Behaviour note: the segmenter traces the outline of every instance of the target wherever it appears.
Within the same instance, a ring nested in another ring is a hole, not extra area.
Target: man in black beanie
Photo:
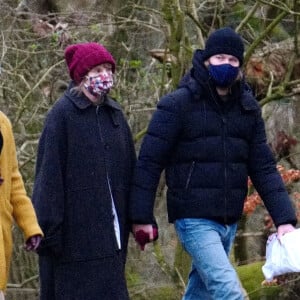
[[[241,68],[243,62],[244,44],[240,36],[230,28],[226,27],[215,31],[209,36],[204,50],[196,50],[192,61],[193,65],[190,71],[182,80],[178,89],[161,99],[153,116],[142,144],[136,168],[131,192],[130,209],[130,217],[134,225],[133,232],[141,230],[148,234],[150,242],[153,237],[152,223],[154,218],[153,211],[156,191],[161,173],[165,169],[167,188],[168,219],[174,225],[180,241],[192,259],[192,267],[183,300],[240,300],[244,298],[237,275],[228,257],[236,233],[237,223],[243,212],[243,204],[248,192],[247,181],[249,176],[270,214],[277,228],[278,238],[288,232],[293,231],[297,221],[295,213],[281,177],[277,170],[275,161],[267,144],[264,123],[259,105],[244,80]]]

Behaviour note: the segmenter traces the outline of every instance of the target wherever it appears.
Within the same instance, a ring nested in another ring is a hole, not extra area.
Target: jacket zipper
[[[224,221],[226,225],[227,223],[227,154],[225,140],[226,132],[226,119],[224,115],[222,116],[223,130],[223,144],[224,162],[224,198],[225,212]]]
[[[222,120],[223,128],[222,136],[223,144],[224,163],[224,204],[225,212],[224,219],[225,225],[227,222],[227,164],[226,160],[227,156],[225,141],[225,137],[226,135],[225,133],[226,129],[226,125],[227,121],[226,118],[219,105],[212,90],[210,85],[208,85],[212,97],[218,109]]]

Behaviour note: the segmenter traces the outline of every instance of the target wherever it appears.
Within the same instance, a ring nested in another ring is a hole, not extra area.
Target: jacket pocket
[[[185,186],[185,190],[187,190],[190,184],[191,178],[195,165],[195,161],[193,161],[189,169],[187,180]]]

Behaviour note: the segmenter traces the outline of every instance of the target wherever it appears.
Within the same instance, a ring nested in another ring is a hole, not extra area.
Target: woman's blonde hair
[[[78,95],[79,95],[83,94],[84,82],[82,81],[77,85],[76,85],[70,90],[72,94],[73,92]]]

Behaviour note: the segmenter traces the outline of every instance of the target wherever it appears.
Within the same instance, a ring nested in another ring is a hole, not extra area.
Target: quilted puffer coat
[[[242,215],[244,201],[247,194],[247,181],[249,175],[274,221],[276,226],[287,223],[296,224],[295,213],[281,177],[277,171],[274,159],[266,140],[265,128],[259,105],[247,85],[243,80],[237,82],[232,88],[226,100],[220,99],[204,65],[201,50],[197,50],[193,59],[193,68],[183,79],[178,89],[163,97],[158,104],[142,144],[134,176],[134,182],[131,193],[130,216],[134,223],[147,224],[152,222],[155,195],[161,172],[165,170],[167,188],[167,200],[169,221],[173,223],[176,219],[185,218],[208,218],[227,224],[236,222]]]

